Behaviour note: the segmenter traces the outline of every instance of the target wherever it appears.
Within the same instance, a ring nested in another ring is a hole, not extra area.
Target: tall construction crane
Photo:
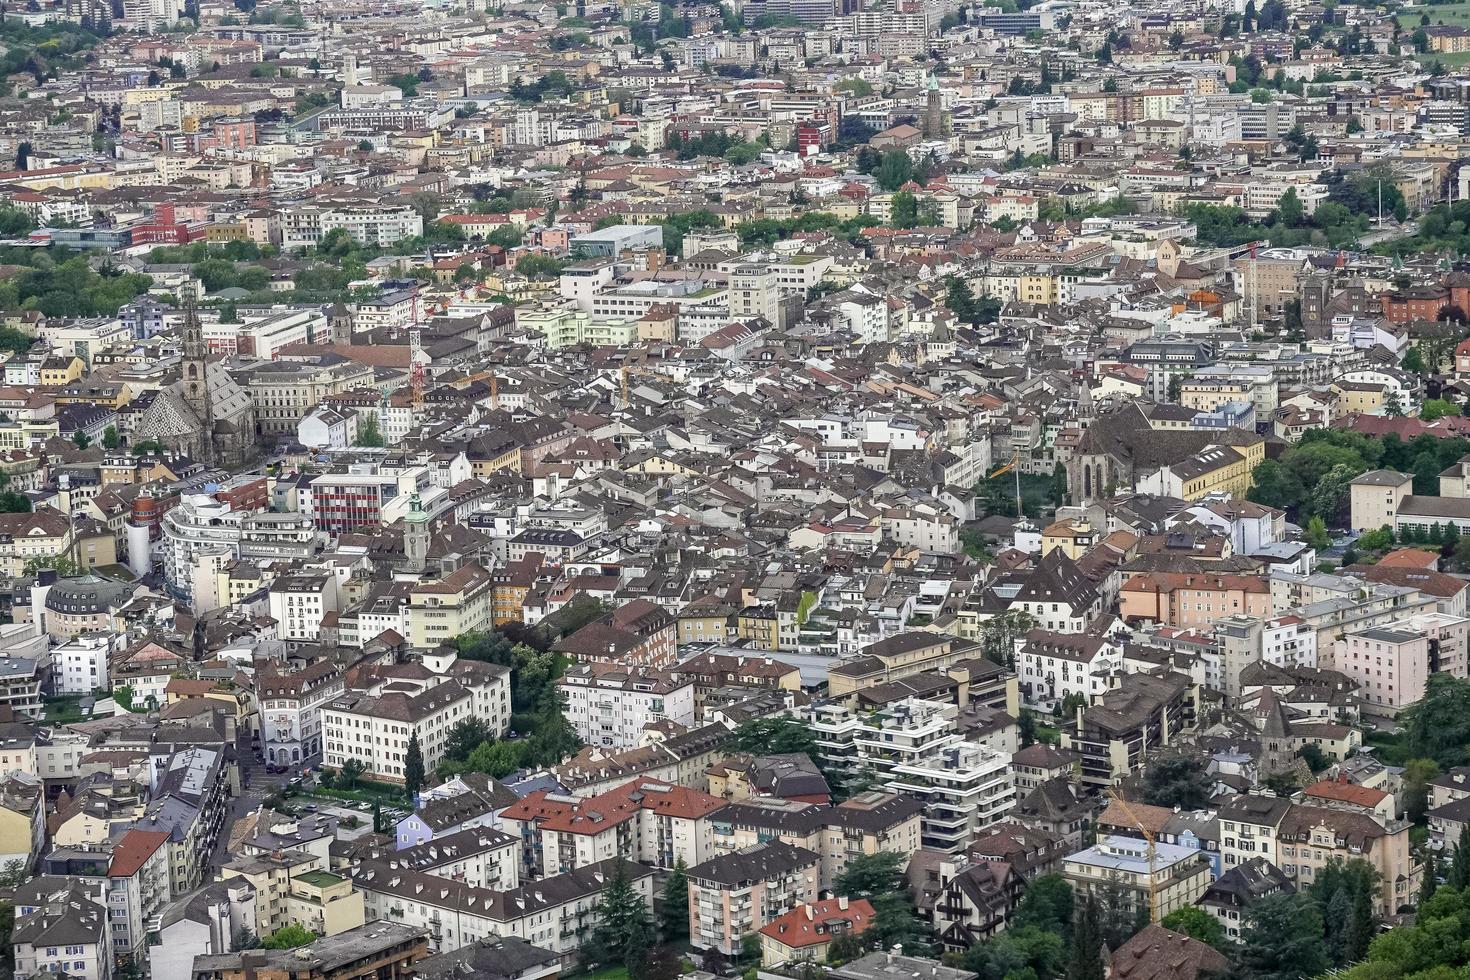
[[[990,473],[987,479],[994,479],[1008,472],[1015,472],[1015,493],[1018,518],[1024,517],[1022,498],[1019,480],[1019,455],[1015,455],[1010,462]]]
[[[422,410],[424,402],[425,372],[422,360],[421,331],[416,328],[409,331],[410,349],[410,384],[412,408],[416,414]]]
[[[1149,922],[1159,921],[1155,877],[1156,857],[1156,842],[1154,836],[1137,815],[1127,801],[1117,790],[1115,786],[1109,786],[1107,791],[1110,799],[1117,804],[1126,816],[1143,835],[1147,845]]]

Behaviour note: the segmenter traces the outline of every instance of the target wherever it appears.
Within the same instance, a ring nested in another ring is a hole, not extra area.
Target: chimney
[[[848,910],[848,898],[844,896],[838,898],[838,904],[839,910]]]

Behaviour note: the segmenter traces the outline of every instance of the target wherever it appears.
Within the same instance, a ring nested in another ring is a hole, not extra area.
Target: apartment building
[[[409,595],[409,641],[417,649],[431,649],[450,642],[460,634],[490,628],[493,612],[494,577],[484,566],[471,562],[437,581],[415,584]]]
[[[322,708],[344,693],[343,673],[333,661],[324,659],[299,670],[282,672],[267,668],[257,672],[256,689],[260,720],[263,752],[267,762],[278,765],[311,765],[320,761],[323,753],[323,729]]]
[[[1089,701],[1107,690],[1109,676],[1123,669],[1123,649],[1120,641],[1110,636],[1091,633],[1067,634],[1041,630],[1031,630],[1016,655],[1016,670],[1024,704],[1047,713],[1070,696],[1081,696]]]
[[[79,980],[110,980],[113,974],[114,952],[110,940],[106,907],[95,902],[83,885],[52,876],[31,879],[17,889],[14,897],[15,919],[11,938],[16,976],[62,975]]]
[[[364,897],[370,921],[391,922],[426,931],[432,952],[453,952],[495,936],[518,938],[559,954],[565,967],[574,963],[578,949],[588,941],[599,923],[602,894],[610,876],[619,871],[627,876],[638,895],[651,905],[654,872],[648,868],[616,857],[578,869],[540,879],[506,891],[492,890],[375,861],[364,862],[351,878]]]
[[[1363,715],[1390,721],[1406,707],[1422,698],[1431,668],[1431,640],[1428,634],[1390,624],[1349,633],[1335,644],[1334,667],[1359,684]]]
[[[1185,629],[1205,628],[1226,616],[1241,615],[1259,618],[1269,617],[1273,613],[1270,584],[1263,576],[1215,573],[1151,572],[1135,575],[1126,581],[1119,594],[1119,616],[1129,623],[1150,621]]]
[[[667,721],[688,728],[695,723],[695,686],[692,680],[681,678],[669,672],[638,670],[607,663],[591,663],[570,667],[558,684],[566,701],[565,715],[587,745],[630,749],[641,742],[647,726]]]
[[[1225,870],[1244,865],[1257,855],[1275,863],[1299,890],[1312,883],[1329,861],[1365,859],[1381,873],[1380,890],[1375,899],[1375,915],[1389,915],[1403,905],[1412,903],[1419,889],[1423,868],[1410,852],[1409,823],[1400,819],[1383,822],[1361,809],[1311,805],[1273,797],[1237,796],[1219,809],[1222,859]]]
[[[1100,838],[1095,846],[1065,857],[1062,873],[1079,899],[1088,896],[1098,897],[1120,888],[1126,910],[1135,915],[1148,908],[1150,921],[1156,922],[1179,908],[1192,907],[1204,893],[1212,879],[1210,861],[1197,849],[1164,843],[1154,843],[1150,857],[1150,845],[1141,839],[1113,835]]]
[[[378,685],[370,692],[349,692],[322,706],[324,748],[323,765],[339,771],[349,758],[364,762],[367,778],[402,783],[408,745],[416,734],[426,771],[433,772],[442,759],[450,729],[473,714],[474,695],[457,681],[437,677],[413,694],[401,690],[385,691]]]
[[[816,901],[819,884],[821,858],[814,852],[774,840],[722,854],[689,869],[689,917],[692,947],[731,956],[741,953],[743,937],[759,930],[793,908]]]
[[[717,854],[738,851],[769,840],[777,840],[821,855],[820,888],[828,891],[854,858],[886,852],[909,854],[920,849],[923,803],[915,798],[873,790],[860,793],[837,806],[771,798],[743,799],[712,815],[714,835],[713,844]]]
[[[562,873],[618,856],[661,868],[671,868],[681,861],[687,866],[699,864],[716,853],[714,841],[716,823],[727,802],[702,791],[642,777],[584,799],[536,791],[503,810],[498,823],[520,840],[523,873],[528,877]]]
[[[370,204],[351,205],[305,203],[284,210],[282,247],[286,249],[306,248],[316,245],[325,235],[336,229],[342,229],[360,245],[367,247],[387,247],[404,238],[423,235],[423,217],[410,205]]]
[[[327,613],[337,613],[339,606],[337,578],[329,573],[298,573],[279,577],[271,583],[268,593],[268,606],[272,617],[276,620],[279,637],[290,646],[316,642],[319,638],[322,622]]]
[[[1146,758],[1177,740],[1181,734],[1192,729],[1197,712],[1197,687],[1188,676],[1175,672],[1159,675],[1134,673],[1114,676],[1114,686],[1086,708],[1079,708],[1076,729],[1063,728],[1061,749],[1076,751],[1080,756],[1081,782],[1100,790],[1139,770]]]

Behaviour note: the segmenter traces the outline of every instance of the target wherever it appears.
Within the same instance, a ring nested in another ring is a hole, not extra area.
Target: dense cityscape
[[[1470,0],[1410,4],[1304,0],[737,0],[679,3],[497,0],[27,0],[0,8],[0,691],[0,977],[25,980],[1465,980],[1470,970]]]

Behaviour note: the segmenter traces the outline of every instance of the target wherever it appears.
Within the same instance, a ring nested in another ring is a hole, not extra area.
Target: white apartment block
[[[615,665],[585,664],[570,668],[558,684],[566,698],[565,714],[585,743],[598,747],[631,748],[639,745],[646,726],[666,720],[688,728],[695,724],[695,686],[692,680],[682,680],[665,672],[630,670]]]
[[[333,229],[342,228],[363,246],[389,246],[404,238],[421,235],[423,231],[423,219],[419,213],[407,205],[327,205],[303,204],[284,212],[283,247],[288,249],[305,248],[314,245]]]
[[[384,684],[378,684],[368,693],[351,692],[327,704],[322,710],[325,740],[323,765],[339,771],[349,758],[364,762],[367,778],[402,783],[408,748],[412,737],[417,734],[426,773],[434,771],[442,759],[449,730],[473,714],[473,694],[454,680],[435,678],[436,682],[413,694],[398,690],[383,692]],[[399,680],[394,686],[402,687],[406,682]]]
[[[955,705],[909,697],[860,720],[854,736],[858,768],[870,772],[885,790],[915,797],[925,802],[921,831],[923,846],[951,852],[961,849],[981,829],[1004,818],[1015,805],[1015,792],[1008,755],[966,739],[957,731]]]
[[[58,695],[88,695],[96,690],[110,690],[109,669],[110,642],[107,634],[85,634],[70,639],[52,652],[53,662],[53,679]]]

